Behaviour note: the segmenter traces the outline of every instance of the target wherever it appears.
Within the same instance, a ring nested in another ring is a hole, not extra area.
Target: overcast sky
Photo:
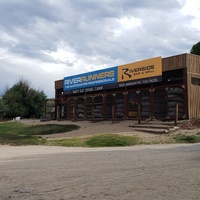
[[[157,0],[80,0],[0,0],[0,96],[7,87],[11,87],[21,78],[28,80],[33,88],[41,90],[50,98],[54,97],[54,81],[62,79],[64,77],[106,68],[159,56],[166,57],[184,53],[188,53],[194,44],[200,41],[200,0],[169,0],[165,1]]]

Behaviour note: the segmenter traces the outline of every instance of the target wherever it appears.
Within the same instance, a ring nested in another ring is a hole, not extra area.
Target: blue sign
[[[94,87],[108,84],[117,83],[118,79],[118,69],[117,67],[113,67],[111,68],[105,69],[87,73],[77,75],[68,77],[65,77],[63,80],[63,90],[65,91],[78,89],[90,87]]]

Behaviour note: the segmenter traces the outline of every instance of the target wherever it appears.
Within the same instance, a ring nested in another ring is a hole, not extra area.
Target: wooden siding
[[[191,85],[188,90],[188,109],[189,119],[196,118],[200,118],[200,86],[197,86]]]
[[[194,74],[195,76],[195,74],[199,75],[200,73],[200,56],[191,54],[187,54],[187,69],[188,73]]]
[[[180,54],[182,55],[170,56],[172,57],[163,58],[162,61],[163,72],[177,69],[185,68],[187,67],[186,64],[186,58],[187,54]]]
[[[59,81],[55,81],[55,89],[62,89],[63,87],[63,80],[57,80]]]
[[[182,55],[178,55],[165,58],[162,59],[163,71],[163,72],[178,69],[185,68],[186,70],[186,84],[187,90],[186,88],[187,94],[187,100],[188,104],[186,106],[188,110],[188,117],[189,119],[196,118],[200,118],[200,86],[193,85],[191,82],[192,77],[193,78],[199,78],[200,80],[200,56],[191,54],[180,54]]]
[[[193,79],[191,78],[199,78],[200,80],[200,56],[191,54],[187,54],[187,62],[186,60],[187,66],[187,82],[188,100],[188,111],[189,119],[196,118],[200,118],[200,86],[196,85],[193,85],[191,80]]]

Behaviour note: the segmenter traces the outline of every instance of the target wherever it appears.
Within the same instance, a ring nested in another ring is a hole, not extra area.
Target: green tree
[[[191,54],[200,55],[200,40],[199,42],[193,45],[191,50],[190,51]]]
[[[3,103],[4,107],[4,112],[6,113],[6,117],[11,118],[18,116],[25,118],[38,117],[39,117],[44,114],[44,108],[46,97],[46,96],[43,91],[41,91],[37,90],[37,91],[30,87],[30,84],[27,80],[21,79],[9,89],[7,88],[5,92],[2,96]]]
[[[2,97],[0,97],[0,119],[1,121],[4,115],[3,104],[3,102]]]

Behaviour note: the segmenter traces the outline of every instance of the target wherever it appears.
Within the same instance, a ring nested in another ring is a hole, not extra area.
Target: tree
[[[6,117],[11,118],[18,116],[26,118],[37,117],[39,117],[44,114],[44,108],[46,97],[46,96],[43,91],[41,91],[37,90],[37,91],[30,87],[30,83],[27,80],[21,79],[9,89],[7,88],[5,92],[2,96],[2,97],[4,108],[3,108],[6,114]]]
[[[0,119],[1,121],[4,115],[3,105],[3,101],[1,97],[0,98]]]
[[[191,50],[190,51],[191,54],[200,55],[200,40],[199,42],[193,45]]]

